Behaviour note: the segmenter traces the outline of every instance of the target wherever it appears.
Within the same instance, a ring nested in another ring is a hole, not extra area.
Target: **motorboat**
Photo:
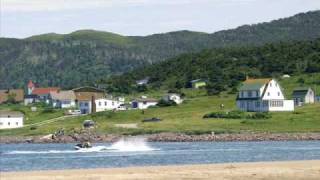
[[[83,142],[85,143],[80,143],[75,145],[74,148],[77,150],[83,149],[87,149],[92,148],[92,146],[90,142]]]

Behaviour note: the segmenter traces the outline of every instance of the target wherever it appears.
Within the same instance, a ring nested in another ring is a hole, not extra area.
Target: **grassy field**
[[[205,90],[184,90],[186,96],[186,100],[182,105],[176,106],[157,108],[151,108],[143,112],[140,110],[136,110],[117,112],[101,112],[85,116],[68,118],[49,124],[38,127],[32,130],[28,127],[18,129],[6,130],[0,130],[0,135],[43,135],[52,133],[63,127],[67,133],[71,133],[75,130],[80,130],[82,127],[82,122],[87,119],[93,119],[97,124],[97,131],[101,133],[124,134],[143,134],[163,132],[178,132],[192,134],[197,134],[210,133],[213,131],[217,133],[261,132],[285,133],[286,132],[320,132],[320,103],[296,108],[295,112],[278,112],[270,113],[273,117],[269,119],[254,120],[245,118],[241,119],[202,119],[203,115],[211,112],[236,110],[235,102],[236,94],[222,94],[219,96],[206,96]],[[30,106],[10,105],[1,105],[0,109],[9,109],[18,110],[24,112],[27,118],[25,123],[30,124],[57,117],[62,116],[63,110],[56,110],[52,113],[46,113],[44,109],[38,106],[38,112],[31,112]],[[293,77],[293,78],[282,80],[281,83],[288,98],[293,88],[299,86],[298,79],[302,77]],[[130,123],[136,123],[139,128],[133,129],[116,127],[115,124],[127,124]],[[162,118],[162,122],[142,123],[142,119],[155,117]],[[160,97],[163,93],[159,91],[150,93],[155,97]],[[313,83],[309,77],[304,77],[306,83]],[[220,104],[224,104],[225,108],[221,111]],[[316,88],[320,88],[318,84]],[[319,77],[319,74],[315,74]]]

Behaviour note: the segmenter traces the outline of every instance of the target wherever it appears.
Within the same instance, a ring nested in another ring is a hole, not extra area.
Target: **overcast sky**
[[[220,30],[234,28],[241,25],[268,21],[280,18],[291,16],[297,13],[320,9],[320,0],[0,0],[1,4],[0,29],[0,37],[9,37],[24,38],[33,35],[52,32],[59,33],[69,33],[76,30],[83,29],[92,29],[112,32],[124,35],[146,35],[181,30],[189,30],[207,32],[211,33]]]

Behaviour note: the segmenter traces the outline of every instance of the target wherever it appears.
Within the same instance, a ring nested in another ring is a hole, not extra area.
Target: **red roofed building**
[[[30,80],[27,86],[28,88],[28,95],[36,95],[40,98],[39,99],[48,103],[49,103],[49,98],[50,92],[57,92],[61,89],[57,87],[38,88],[36,88],[34,83]]]

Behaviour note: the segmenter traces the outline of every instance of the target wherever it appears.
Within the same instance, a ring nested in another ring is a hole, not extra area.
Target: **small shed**
[[[192,88],[197,89],[201,88],[206,86],[207,84],[206,80],[200,79],[197,79],[190,81],[191,85]]]
[[[23,127],[24,114],[20,112],[16,111],[0,111],[0,129],[5,129],[18,128]]]
[[[292,97],[293,97],[295,106],[301,106],[305,104],[313,104],[315,101],[315,94],[313,89],[309,87],[300,87],[302,88],[297,88],[293,90]]]

